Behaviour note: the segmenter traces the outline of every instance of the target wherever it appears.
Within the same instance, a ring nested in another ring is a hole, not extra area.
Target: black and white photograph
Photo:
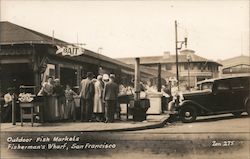
[[[249,34],[250,0],[102,0],[0,0],[0,159],[7,159],[114,159],[164,159],[250,159],[250,59]]]

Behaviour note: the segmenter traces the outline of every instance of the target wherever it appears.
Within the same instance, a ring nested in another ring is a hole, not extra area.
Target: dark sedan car
[[[182,122],[191,122],[195,121],[197,116],[211,115],[227,113],[231,113],[236,116],[240,116],[242,112],[246,112],[250,115],[250,76],[241,76],[239,77],[234,77],[214,79],[206,80],[198,83],[198,88],[199,90],[191,92],[185,93],[183,94],[184,98],[182,102],[175,106],[175,108],[170,111],[176,112],[178,116]]]

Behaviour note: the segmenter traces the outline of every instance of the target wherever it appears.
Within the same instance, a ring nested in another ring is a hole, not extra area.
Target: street
[[[190,123],[188,123],[174,122],[161,129],[154,129],[141,131],[139,132],[148,133],[198,133],[249,133],[250,131],[250,119],[245,112],[244,112],[240,118],[236,118],[231,114],[226,114],[210,116],[198,117],[196,122]]]
[[[115,132],[31,132],[16,132],[2,133],[1,158],[31,158],[35,156],[37,158],[88,158],[166,158],[170,159],[179,158],[191,159],[195,158],[216,159],[229,159],[233,158],[242,159],[248,159],[250,155],[249,151],[250,143],[249,141],[250,137],[249,131],[250,127],[250,121],[248,116],[244,115],[240,118],[234,118],[231,114],[212,117],[201,117],[197,122],[186,124],[178,122],[169,124],[162,128],[137,131]],[[34,142],[27,143],[29,145],[40,146],[40,148],[31,150],[26,146],[21,147],[16,145],[27,145],[26,143],[21,143],[26,140],[33,140]]]

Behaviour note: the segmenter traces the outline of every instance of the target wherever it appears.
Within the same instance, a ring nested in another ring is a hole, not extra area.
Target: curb
[[[118,132],[135,131],[151,129],[161,128],[165,126],[168,121],[169,123],[169,119],[170,119],[168,114],[167,114],[162,118],[161,117],[160,121],[156,122],[155,123],[142,126],[133,127],[123,128],[106,129],[98,130],[85,130],[69,131],[62,131],[65,132],[83,132],[81,133],[87,132],[85,133],[92,132]],[[5,133],[14,133],[17,131],[5,131]],[[52,132],[50,133],[59,132],[61,131],[46,131],[46,133]],[[26,133],[26,132],[22,132],[22,133]],[[31,131],[26,131],[29,132]],[[35,131],[34,133],[36,133]]]
[[[84,132],[117,132],[132,131],[136,131],[150,129],[160,128],[164,127],[167,122],[168,122],[169,116],[168,114],[167,116],[162,118],[160,122],[156,123],[151,125],[141,126],[130,128],[125,128],[113,129],[101,130],[97,130],[81,131]]]

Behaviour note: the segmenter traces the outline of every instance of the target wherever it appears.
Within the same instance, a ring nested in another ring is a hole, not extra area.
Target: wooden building
[[[96,75],[105,73],[109,74],[111,73],[115,74],[117,79],[126,78],[133,78],[134,72],[134,68],[129,65],[108,57],[86,49],[84,49],[84,54],[77,56],[64,56],[61,54],[56,54],[59,45],[61,47],[73,45],[64,41],[51,37],[35,31],[9,22],[4,21],[0,23],[0,69],[1,73],[0,86],[1,93],[5,93],[8,87],[15,87],[17,91],[21,85],[31,85],[35,86],[35,94],[39,90],[42,82],[48,76],[52,76],[61,80],[62,86],[67,83],[77,87],[86,73],[90,71]],[[144,72],[142,76],[151,76],[151,74]]]

